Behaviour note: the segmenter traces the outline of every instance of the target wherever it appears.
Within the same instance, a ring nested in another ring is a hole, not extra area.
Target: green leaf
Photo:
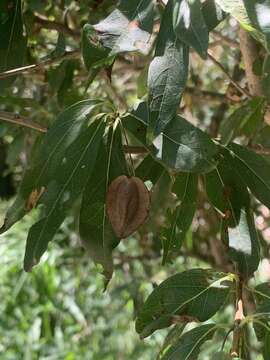
[[[204,18],[202,12],[202,6],[200,0],[174,0],[173,19],[173,24],[175,33],[178,38],[189,46],[193,47],[203,59],[207,59],[207,52],[209,39],[207,26],[205,23]]]
[[[268,51],[270,51],[270,19],[268,14],[270,13],[270,1],[268,0],[259,0],[261,1],[253,0],[243,0],[249,18],[254,27],[258,30],[262,32],[265,38],[265,41]]]
[[[233,165],[235,170],[244,183],[246,184],[257,199],[264,204],[270,209],[270,166],[268,162],[260,155],[251,150],[234,143],[233,143],[228,146],[233,161]]]
[[[263,34],[254,27],[251,21],[247,12],[246,3],[250,1],[251,0],[216,0],[216,3],[221,7],[223,11],[227,12],[237,20],[245,30],[249,32],[255,39],[259,41],[265,46],[265,42]]]
[[[222,151],[222,158],[214,171],[205,175],[206,188],[209,199],[222,216],[222,238],[228,243],[229,249],[229,255],[233,261],[237,264],[237,270],[243,277],[247,277],[251,276],[258,266],[260,259],[260,253],[259,242],[252,211],[250,207],[250,200],[248,191],[245,184],[241,179],[233,164],[233,160],[228,151]]]
[[[179,339],[183,332],[186,325],[185,323],[181,324],[176,324],[169,332],[166,337],[164,341],[161,349],[158,356],[158,359],[161,359],[162,356],[168,348],[169,347],[177,343]]]
[[[165,128],[175,117],[180,101],[181,96],[185,88],[188,74],[189,52],[189,48],[181,40],[177,39],[174,30],[172,21],[173,9],[173,0],[170,0],[167,5],[162,18],[160,29],[158,36],[154,59],[150,62],[148,77],[149,99],[148,98],[150,118],[149,138],[153,139],[157,135],[161,133]]]
[[[197,321],[205,321],[213,316],[224,304],[229,293],[231,283],[233,279],[231,275],[215,272],[211,270],[193,269],[175,275],[162,282],[149,296],[140,312],[136,322],[136,330],[142,338],[146,337],[153,333],[155,330],[167,327],[171,325],[176,321],[180,322]]]
[[[270,330],[270,287],[269,283],[265,282],[260,284],[255,287],[252,291],[254,295],[256,304],[256,311],[254,315],[256,315],[256,319],[259,319],[260,323],[254,322],[253,324],[256,335],[259,341],[264,341],[267,333],[268,333],[267,328],[267,326]]]
[[[211,340],[217,328],[216,324],[206,324],[208,325],[203,325],[195,328],[185,333],[180,337],[178,342],[170,347],[161,359],[162,360],[193,360],[197,360],[200,352],[200,348],[206,341]]]
[[[45,192],[42,196],[43,212],[40,220],[31,227],[28,234],[24,262],[24,269],[28,271],[39,262],[40,258],[46,250],[49,242],[54,236],[64,219],[68,211],[74,202],[81,194],[94,168],[95,163],[99,147],[105,128],[105,121],[97,121],[92,124],[68,147],[60,164],[58,169]]]
[[[226,227],[224,236],[228,239],[228,244],[230,249],[229,254],[230,258],[237,264],[237,268],[239,272],[243,277],[247,278],[253,275],[253,273],[257,270],[260,260],[260,252],[259,241],[257,232],[254,221],[254,216],[252,210],[248,207],[241,210],[240,219],[238,224],[234,227]]]
[[[218,148],[207,134],[194,126],[183,118],[179,116],[174,117],[164,131],[164,132],[155,138],[152,145],[146,145],[147,118],[147,104],[142,102],[138,106],[136,110],[123,118],[123,125],[140,143],[148,149],[154,157],[166,166],[176,171],[193,172],[207,172],[214,168],[216,164],[215,158],[218,152]]]
[[[165,169],[164,168],[161,164],[154,159],[151,155],[147,155],[143,160],[138,166],[135,171],[137,177],[138,177],[144,181],[150,180],[151,181],[154,186],[162,175]]]
[[[270,349],[270,332],[269,330],[266,334],[264,341],[263,353],[264,359],[264,360],[268,360],[269,359]]]
[[[180,203],[171,215],[169,221],[168,226],[163,232],[163,263],[164,265],[168,256],[171,251],[179,251],[180,248],[188,230],[190,228],[196,209],[197,201],[198,179],[198,174],[184,173],[186,174],[180,174],[178,175],[174,184],[172,190],[176,195],[178,200]]]
[[[204,19],[205,22],[209,32],[211,31],[217,26],[225,19],[227,15],[215,1],[216,0],[206,0],[202,5],[202,12]]]
[[[99,39],[98,34],[92,25],[87,24],[83,26],[82,39],[82,54],[85,66],[89,72],[89,84],[93,80],[99,71],[103,67],[110,66],[113,62],[115,57],[110,55],[110,49],[105,47],[101,44]]]
[[[31,209],[27,209],[27,203],[31,193],[34,191],[40,192],[42,187],[46,188],[50,180],[54,178],[57,173],[65,152],[68,147],[78,136],[85,127],[89,119],[93,115],[93,111],[103,103],[98,100],[85,100],[75,104],[68,108],[59,115],[49,130],[38,142],[32,151],[32,156],[30,168],[26,170],[25,174],[23,179],[16,199],[14,203],[7,212],[4,224],[0,230],[0,234],[9,229],[12,225],[18,221]]]
[[[115,130],[111,129],[103,141],[95,167],[95,172],[90,178],[84,190],[80,214],[80,222],[79,226],[80,236],[83,244],[95,262],[103,265],[103,272],[106,278],[106,282],[110,281],[113,271],[112,250],[117,246],[120,240],[115,235],[107,218],[105,206],[107,189],[109,184],[118,176],[127,174],[125,158],[122,147],[120,127]]]
[[[224,120],[221,124],[220,130],[221,140],[222,144],[227,144],[231,141],[236,137],[244,134],[248,136],[252,136],[257,129],[259,125],[263,122],[264,114],[265,102],[263,98],[255,98],[250,101],[243,105],[243,104],[234,111],[229,118]]]
[[[152,0],[122,0],[117,8],[106,18],[97,24],[93,26],[98,34],[99,40],[105,48],[111,48],[110,55],[114,55],[122,52],[139,51],[143,53],[148,53],[150,49],[151,44],[150,40],[153,26],[155,13],[154,8],[154,4]]]
[[[24,33],[22,17],[22,13],[21,11],[22,7],[21,0],[2,0],[0,3],[0,72],[19,67],[23,65],[25,58],[27,42],[27,38]],[[15,77],[14,76],[7,79],[1,79],[0,84],[0,93],[6,87],[10,85],[14,81]]]

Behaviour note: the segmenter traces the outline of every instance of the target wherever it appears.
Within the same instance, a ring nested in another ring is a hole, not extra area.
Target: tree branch
[[[63,60],[68,59],[78,58],[80,55],[80,50],[79,49],[75,50],[66,52],[61,56],[54,58],[49,59],[42,61],[39,63],[25,66],[18,68],[13,69],[0,73],[0,79],[1,79],[13,76],[18,74],[22,74],[38,70],[45,67],[59,62]]]
[[[72,37],[76,40],[79,40],[81,36],[79,31],[74,30],[61,23],[55,21],[51,21],[49,20],[45,17],[37,13],[35,13],[34,16],[34,21],[42,27],[48,29],[55,30],[61,33]]]
[[[210,52],[209,50],[208,52],[208,56],[214,64],[218,66],[226,76],[234,87],[240,92],[244,95],[249,98],[252,98],[251,94],[246,90],[241,87],[231,76],[227,71],[223,65],[217,60],[214,57]]]
[[[4,111],[0,111],[0,119],[4,121],[18,125],[32,129],[36,130],[40,132],[45,133],[47,132],[47,128],[44,127],[38,124],[33,122],[22,116],[12,113]]]
[[[241,355],[240,352],[241,348],[240,350],[241,339],[243,335],[243,332],[240,326],[241,322],[244,318],[243,301],[243,280],[239,278],[236,284],[236,307],[234,326],[233,335],[233,339],[231,352],[231,356],[234,357],[238,357]]]
[[[252,96],[263,96],[262,81],[261,77],[254,74],[253,69],[253,63],[257,60],[258,56],[258,51],[259,51],[257,42],[247,33],[247,31],[240,27],[239,31],[240,47],[245,67],[245,71],[249,90]],[[270,110],[267,106],[264,117],[264,121],[270,126]]]

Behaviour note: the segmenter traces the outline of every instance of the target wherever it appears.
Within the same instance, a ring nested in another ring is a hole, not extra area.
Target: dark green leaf
[[[222,307],[225,302],[230,290],[231,281],[233,281],[233,276],[215,272],[211,270],[195,269],[174,275],[163,282],[155,289],[145,302],[136,322],[136,329],[142,338],[148,336],[156,330],[170,326],[176,321],[180,322],[197,321],[204,321],[210,318]]]
[[[221,140],[222,144],[227,144],[231,141],[237,136],[242,135],[253,136],[257,129],[259,125],[263,122],[264,114],[264,107],[265,101],[261,98],[255,98],[250,101],[243,105],[243,104],[233,112],[229,118],[224,120],[221,124],[220,130]]]
[[[168,226],[163,232],[163,264],[165,263],[170,251],[178,251],[180,248],[188,230],[192,222],[196,210],[197,200],[198,178],[197,174],[186,173],[178,175],[174,184],[172,190],[177,196],[178,200],[180,203],[176,208],[172,214],[170,214]]]
[[[231,153],[231,157],[233,161],[233,165],[239,176],[242,180],[249,188],[256,198],[269,208],[270,208],[270,166],[268,162],[260,155],[251,150],[234,143],[228,146],[228,148]]]
[[[180,337],[178,343],[174,344],[169,348],[161,359],[162,360],[196,360],[198,357],[200,352],[200,348],[206,341],[211,340],[217,328],[216,324],[206,324],[208,325],[203,325],[195,328],[185,333]]]
[[[177,343],[179,339],[183,332],[186,325],[187,324],[184,323],[180,324],[176,324],[169,332],[166,337],[164,341],[158,357],[158,359],[161,359],[162,355],[167,349],[169,347]]]
[[[148,147],[154,157],[168,167],[177,171],[192,172],[204,172],[209,171],[215,167],[216,163],[215,158],[217,154],[218,150],[217,146],[213,143],[209,136],[198,128],[197,128],[180,116],[176,116],[171,121],[162,134],[155,138],[153,144]],[[140,103],[136,110],[127,116],[123,118],[123,124],[126,129],[144,146],[147,147],[146,142],[147,120],[147,108],[146,103]]]
[[[178,109],[181,96],[185,88],[188,74],[189,52],[189,48],[177,38],[174,32],[172,20],[173,10],[173,0],[169,0],[163,15],[157,41],[155,56],[150,65],[149,69],[148,78],[149,96],[150,126],[149,133],[151,139],[162,132],[169,123],[174,119]]]
[[[230,250],[229,251],[229,255],[232,260],[237,264],[237,268],[241,275],[246,278],[251,276],[257,270],[260,260],[260,252],[259,241],[257,232],[254,221],[254,216],[252,211],[249,206],[248,208],[242,208],[241,211],[239,223],[234,227],[226,227],[224,235],[227,239]]]
[[[250,203],[249,194],[245,184],[241,179],[234,166],[232,158],[227,151],[223,151],[222,155],[223,157],[214,171],[205,175],[207,193],[209,198],[212,203],[220,213],[222,217],[222,236],[229,246],[229,254],[232,260],[236,262],[239,273],[244,277],[249,277],[257,269],[260,259],[260,251],[258,238],[252,211],[250,207]]]
[[[105,138],[100,150],[95,168],[95,172],[90,178],[84,191],[80,214],[80,223],[79,227],[81,239],[84,246],[89,252],[94,261],[102,265],[107,283],[112,275],[113,271],[112,250],[117,246],[120,240],[115,235],[107,218],[105,208],[106,194],[108,185],[118,176],[127,174],[125,158],[122,147],[121,134],[119,127],[114,132],[111,128]]]
[[[265,360],[269,360],[270,352],[270,332],[269,330],[266,334],[264,341],[263,353],[264,359]]]
[[[25,58],[26,51],[27,39],[24,33],[21,8],[22,8],[21,0],[2,0],[0,3],[0,72],[19,67],[23,65]],[[5,79],[1,79],[0,84],[0,92],[6,87],[10,85],[13,81],[15,77]]]
[[[144,159],[139,165],[136,169],[136,176],[138,177],[144,181],[150,180],[154,186],[156,183],[162,175],[165,169],[164,168],[161,164],[154,159],[151,155],[147,155]]]
[[[113,11],[107,18],[94,26],[94,28],[98,34],[99,39],[103,46],[111,49],[110,55],[113,55],[121,52],[140,51],[143,53],[148,53],[151,44],[150,39],[152,31],[155,13],[154,10],[154,4],[152,0],[122,0],[118,8]]]
[[[178,38],[185,43],[190,46],[194,48],[202,58],[206,59],[209,39],[207,26],[205,23],[202,11],[202,6],[200,0],[174,0],[173,19],[174,30]]]
[[[83,28],[82,39],[82,54],[85,66],[89,72],[89,82],[91,82],[97,74],[102,67],[109,66],[114,62],[114,56],[109,56],[110,49],[105,47],[101,44],[99,40],[98,35],[93,26],[87,23]]]
[[[202,12],[204,19],[205,22],[209,32],[213,30],[221,22],[225,19],[227,15],[215,1],[216,0],[206,0],[202,5]]]
[[[30,168],[26,170],[25,174],[16,199],[14,203],[8,211],[6,217],[5,222],[0,231],[3,232],[9,229],[12,225],[18,221],[31,209],[27,209],[27,203],[31,193],[35,191],[39,192],[43,186],[46,188],[50,180],[54,178],[59,169],[59,166],[69,145],[75,140],[87,123],[89,118],[93,113],[97,106],[101,106],[102,102],[98,100],[84,100],[73,105],[60,114],[52,126],[43,138],[40,138],[32,152],[32,159]]]
[[[265,337],[267,333],[267,326],[270,330],[270,287],[269,283],[262,283],[258,285],[257,285],[253,291],[256,303],[256,317],[260,322],[261,323],[254,322],[253,324],[256,334],[257,337],[259,341],[264,341]],[[257,315],[262,314],[259,316]]]
[[[42,198],[43,210],[41,219],[31,227],[28,235],[24,263],[24,268],[27,272],[36,264],[38,263],[41,257],[46,250],[49,242],[54,236],[60,226],[73,203],[81,194],[94,168],[95,163],[100,143],[104,133],[105,125],[104,121],[96,121],[87,129],[69,146],[65,152],[61,162],[58,166],[58,170],[49,184]]]

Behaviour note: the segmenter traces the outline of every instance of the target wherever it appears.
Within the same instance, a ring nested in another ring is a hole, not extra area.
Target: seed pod
[[[145,221],[148,215],[150,203],[150,198],[148,190],[142,180],[136,177],[129,177],[123,175],[116,178],[110,185],[107,192],[106,203],[106,209],[109,220],[116,235],[120,238],[126,238],[138,229]]]

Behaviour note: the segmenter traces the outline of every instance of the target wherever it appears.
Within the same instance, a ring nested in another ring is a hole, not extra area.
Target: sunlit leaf
[[[208,33],[208,29],[203,16],[202,10],[202,6],[200,0],[174,0],[173,19],[173,23],[175,32],[178,38],[184,42],[188,45],[194,48],[202,58],[206,59],[207,55],[208,44],[209,38]]]
[[[111,49],[110,56],[121,52],[139,51],[146,54],[150,49],[151,43],[151,36],[153,25],[155,12],[154,11],[154,5],[152,0],[122,0],[117,8],[106,18],[94,26],[94,28],[98,35],[99,40],[105,48]]]
[[[187,81],[189,57],[189,48],[181,40],[177,39],[174,30],[172,21],[173,7],[173,0],[170,0],[167,5],[162,18],[154,58],[150,64],[148,75],[149,101],[148,99],[150,118],[149,124],[150,126],[149,131],[151,139],[161,133],[165,128],[175,117],[180,101],[181,96],[184,90]]]
[[[218,151],[217,147],[208,135],[187,121],[183,118],[179,116],[174,117],[171,122],[161,134],[154,139],[153,144],[148,146],[146,143],[146,135],[148,120],[146,103],[140,103],[136,110],[123,118],[123,123],[127,130],[143,145],[149,149],[149,150],[155,158],[166,166],[177,171],[194,172],[207,172],[214,168],[216,164],[216,156]]]

